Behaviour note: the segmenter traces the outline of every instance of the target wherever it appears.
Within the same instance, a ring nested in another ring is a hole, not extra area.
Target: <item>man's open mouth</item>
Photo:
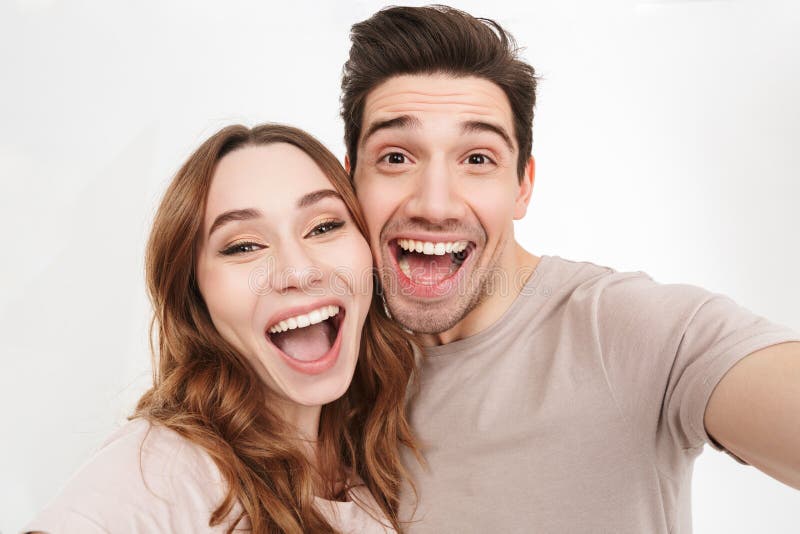
[[[294,361],[292,365],[306,372],[310,372],[305,364],[315,363],[330,356],[335,361],[338,351],[341,327],[345,314],[344,308],[331,304],[319,306],[307,312],[283,317],[273,322],[266,330],[266,338],[278,348],[283,355]]]
[[[390,242],[390,248],[393,249],[399,270],[407,279],[416,284],[426,286],[436,286],[455,275],[474,250],[474,245],[468,240],[448,241],[421,241],[412,239],[400,238]]]

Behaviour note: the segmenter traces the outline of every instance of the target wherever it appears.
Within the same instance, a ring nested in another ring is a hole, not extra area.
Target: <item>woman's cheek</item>
[[[357,287],[354,289],[360,294],[366,295],[368,300],[370,299],[373,291],[373,278],[372,274],[373,268],[373,258],[367,241],[359,234],[357,239],[353,241],[352,252],[353,264],[352,268],[357,282]]]
[[[332,268],[333,276],[331,289],[335,295],[352,295],[357,297],[366,294],[370,299],[373,290],[372,281],[372,258],[368,244],[361,234],[356,232],[348,235],[343,239],[332,241],[326,252],[325,262]]]
[[[211,315],[215,322],[225,323],[230,327],[234,327],[238,324],[249,324],[248,315],[252,308],[252,303],[255,299],[255,295],[249,286],[248,279],[248,269],[242,265],[227,265],[208,273],[205,286],[208,294],[204,296]]]

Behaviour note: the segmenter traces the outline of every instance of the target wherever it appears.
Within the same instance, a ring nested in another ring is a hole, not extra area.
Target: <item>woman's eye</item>
[[[470,155],[463,161],[466,163],[472,165],[483,165],[489,163],[493,163],[493,161],[487,156],[483,154],[479,153],[475,153]]]
[[[344,221],[334,220],[323,222],[313,228],[311,232],[307,235],[310,237],[325,234],[343,226],[345,224]]]
[[[228,247],[222,250],[220,253],[227,256],[234,255],[246,254],[264,248],[264,246],[257,243],[251,242],[242,242],[238,243],[235,243]]]
[[[404,154],[396,152],[392,152],[384,156],[382,159],[386,162],[390,164],[402,164],[407,162],[407,158]]]

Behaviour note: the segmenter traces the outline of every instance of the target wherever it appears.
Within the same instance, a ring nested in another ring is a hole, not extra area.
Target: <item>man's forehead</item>
[[[503,90],[497,85],[486,79],[474,77],[457,77],[441,74],[407,75],[393,77],[373,89],[366,98],[363,118],[365,127],[370,122],[389,119],[398,115],[424,116],[426,114],[451,114],[462,119],[489,119],[500,122],[509,127],[513,124],[510,104]]]

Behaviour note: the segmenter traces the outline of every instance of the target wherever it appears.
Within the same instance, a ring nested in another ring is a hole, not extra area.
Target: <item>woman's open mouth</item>
[[[284,359],[293,369],[308,374],[319,374],[332,367],[337,360],[341,343],[341,326],[344,320],[345,312],[344,308],[334,304],[316,306],[305,313],[295,313],[278,318],[266,329],[266,339],[273,344]]]
[[[426,298],[440,297],[452,291],[456,284],[463,265],[471,255],[475,248],[474,244],[467,240],[447,241],[421,241],[412,239],[398,238],[388,243],[396,262],[396,267],[401,288],[407,293]]]

